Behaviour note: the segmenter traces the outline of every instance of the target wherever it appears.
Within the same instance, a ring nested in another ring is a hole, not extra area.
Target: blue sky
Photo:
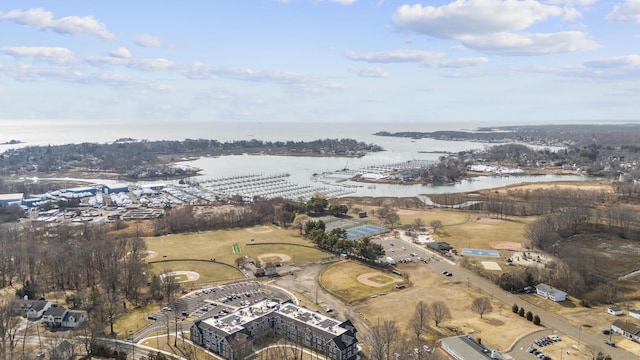
[[[411,2],[384,0],[228,0],[47,1],[5,0],[0,5],[0,119],[239,121],[466,122],[640,120],[640,0],[472,0]]]

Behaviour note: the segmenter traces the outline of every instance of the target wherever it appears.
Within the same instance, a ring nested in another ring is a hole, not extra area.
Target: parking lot
[[[398,263],[402,263],[423,261],[432,257],[432,254],[425,248],[421,246],[396,237],[382,237],[371,240],[374,242],[382,245],[385,251],[385,257],[391,257]]]
[[[253,281],[207,288],[193,292],[177,300],[172,307],[167,306],[158,312],[148,316],[149,320],[160,320],[168,318],[173,319],[202,318],[217,317],[230,312],[240,307],[249,305],[265,299],[276,299],[279,301],[284,301],[290,298],[285,292],[273,287],[263,285],[258,282]]]

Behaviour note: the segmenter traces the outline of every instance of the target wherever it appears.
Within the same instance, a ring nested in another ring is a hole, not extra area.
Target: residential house
[[[44,313],[42,318],[44,323],[50,328],[57,328],[62,326],[62,321],[64,316],[67,311],[65,307],[52,306]]]
[[[556,302],[566,301],[566,293],[558,289],[543,283],[539,283],[541,284],[536,285],[536,293],[541,296]]]
[[[27,302],[28,310],[26,311],[26,315],[27,319],[32,320],[36,320],[40,319],[43,315],[50,307],[54,305],[54,303],[46,300],[22,300]]]
[[[86,321],[88,320],[88,316],[86,311],[82,310],[68,310],[64,315],[62,321],[62,327],[65,328],[73,329],[77,328]]]
[[[611,315],[618,316],[623,315],[623,312],[621,308],[617,306],[611,306],[607,309],[607,313],[608,313]]]
[[[281,304],[266,299],[251,306],[239,309],[219,319],[212,318],[196,321],[190,329],[191,341],[229,360],[241,359],[252,353],[253,341],[263,339],[271,334],[277,334],[313,349],[331,359],[338,360],[355,360],[359,351],[355,326],[349,321],[341,322],[313,311],[300,307],[289,302]]]
[[[636,318],[636,319],[640,319],[640,310],[630,310],[629,313],[630,316]]]
[[[58,306],[53,306],[46,311],[43,316],[43,322],[50,328],[68,328],[70,329],[79,327],[84,322],[87,320],[87,312],[80,310],[71,310]]]
[[[611,325],[611,330],[633,341],[640,343],[640,326],[621,320],[617,320]]]

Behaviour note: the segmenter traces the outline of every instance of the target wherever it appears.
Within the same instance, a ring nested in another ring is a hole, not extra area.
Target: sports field
[[[320,282],[322,287],[331,293],[347,302],[357,301],[382,293],[391,291],[395,288],[395,284],[401,281],[400,277],[351,261],[344,261],[330,266],[323,271],[320,276]]]
[[[295,230],[285,230],[272,227],[266,227],[268,231],[255,232],[244,229],[227,230],[181,234],[175,234],[158,237],[149,237],[144,239],[151,254],[157,254],[148,260],[154,262],[151,270],[153,274],[160,274],[163,270],[182,271],[193,271],[200,274],[199,282],[207,282],[245,277],[240,271],[222,264],[228,264],[234,267],[237,259],[247,257],[257,261],[261,255],[277,253],[287,255],[290,262],[301,262],[318,261],[329,256],[316,248]]]

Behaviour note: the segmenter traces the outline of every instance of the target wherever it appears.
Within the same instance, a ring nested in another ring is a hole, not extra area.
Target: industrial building
[[[127,184],[113,184],[111,185],[103,185],[102,190],[104,193],[109,194],[116,193],[129,192],[129,188]]]
[[[22,193],[15,193],[11,194],[0,194],[0,206],[15,204],[21,205],[24,198],[24,194]]]
[[[342,322],[286,301],[282,304],[268,300],[263,300],[251,306],[239,309],[218,319],[212,318],[196,321],[190,329],[190,337],[193,342],[229,360],[243,359],[253,351],[253,341],[263,339],[271,334],[278,334],[321,354],[328,358],[336,360],[355,360],[359,351],[355,326],[349,321]]]

